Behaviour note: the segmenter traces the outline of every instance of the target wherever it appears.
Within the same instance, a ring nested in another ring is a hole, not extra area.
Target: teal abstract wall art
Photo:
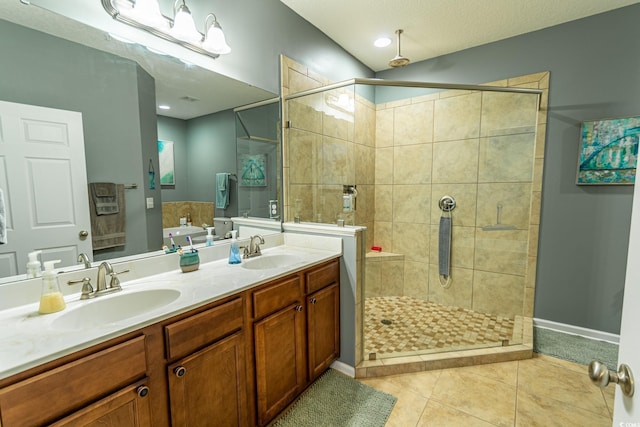
[[[175,185],[174,160],[174,149],[172,141],[158,141],[159,166],[160,178],[160,185]]]
[[[640,116],[624,118],[608,119],[583,122],[581,126],[581,135],[578,167],[576,183],[580,185],[623,184],[634,184],[638,154],[638,146],[640,138]]]
[[[240,186],[261,187],[267,185],[266,176],[266,154],[244,154],[239,155],[240,171]]]

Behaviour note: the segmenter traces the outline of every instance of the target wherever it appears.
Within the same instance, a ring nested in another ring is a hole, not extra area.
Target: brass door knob
[[[79,233],[79,237],[82,239],[87,238],[89,234],[88,231],[84,230],[81,230]]]

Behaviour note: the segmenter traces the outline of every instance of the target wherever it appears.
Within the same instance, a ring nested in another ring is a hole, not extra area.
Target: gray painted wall
[[[536,288],[535,317],[612,333],[619,333],[633,189],[629,186],[575,186],[580,121],[602,118],[631,116],[640,114],[640,38],[637,33],[637,23],[640,19],[640,5],[634,5],[614,11],[410,65],[406,68],[379,72],[376,77],[388,79],[466,83],[481,83],[548,70],[551,74],[539,251]]]
[[[141,174],[142,165],[153,153],[148,152],[149,144],[155,145],[156,136],[154,83],[150,76],[133,62],[74,43],[45,35],[41,33],[0,20],[0,95],[1,100],[82,112],[88,182],[103,181],[127,184],[138,183],[138,190],[125,190],[127,216],[127,247],[101,251],[96,260],[148,251],[147,228],[161,219],[160,210],[144,210],[144,202],[146,181]],[[152,106],[153,117],[141,113],[140,106]],[[152,248],[160,247],[151,240]]]

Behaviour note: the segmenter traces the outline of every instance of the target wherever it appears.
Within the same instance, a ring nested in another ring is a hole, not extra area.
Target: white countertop
[[[263,250],[263,256],[282,254],[297,256],[296,263],[263,270],[251,270],[238,265],[229,265],[227,258],[200,264],[199,270],[184,274],[179,269],[130,281],[122,282],[123,291],[80,302],[78,293],[64,296],[67,306],[62,312],[45,315],[38,315],[38,302],[11,308],[0,311],[0,379],[96,344],[144,327],[211,302],[341,255],[341,244],[339,238],[328,245],[309,244],[309,236],[286,240],[286,244]],[[116,322],[72,330],[60,328],[52,324],[59,318],[75,308],[97,301],[149,289],[176,289],[181,293],[177,299],[165,306]]]

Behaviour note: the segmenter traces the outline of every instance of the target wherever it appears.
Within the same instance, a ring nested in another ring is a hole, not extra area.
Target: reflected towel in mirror
[[[116,184],[116,196],[118,207],[118,213],[107,215],[97,215],[94,199],[90,194],[89,200],[93,250],[98,250],[126,245],[125,224],[126,226],[126,211],[124,193],[124,184]],[[91,184],[89,184],[89,192],[92,193]]]
[[[96,214],[99,215],[104,215],[117,214],[119,211],[118,200],[116,188],[116,184],[104,182],[90,183],[90,195],[93,200]]]
[[[216,203],[215,201],[216,208],[222,209],[226,209],[229,204],[229,173],[217,173],[216,176]]]

